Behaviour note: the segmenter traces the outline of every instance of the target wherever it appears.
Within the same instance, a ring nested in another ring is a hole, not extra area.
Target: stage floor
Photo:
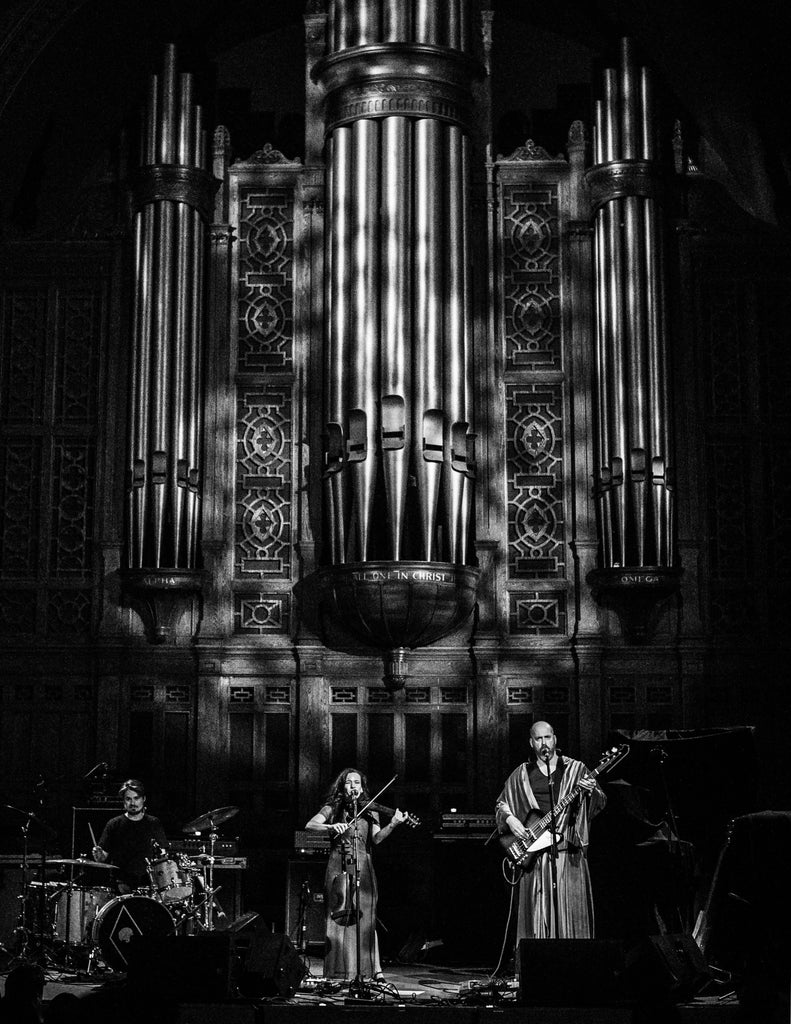
[[[386,982],[371,987],[368,998],[350,998],[349,985],[326,981],[321,974],[322,960],[310,958],[308,972],[299,990],[291,997],[255,1000],[239,998],[212,1002],[186,1001],[158,1007],[146,1019],[157,1024],[301,1024],[306,1021],[324,1024],[345,1020],[358,1024],[370,1021],[383,1022],[387,1017],[416,1024],[446,1020],[451,1024],[531,1024],[671,1024],[675,1021],[697,1024],[746,1024],[735,997],[724,992],[702,995],[691,1001],[667,1006],[635,1007],[632,1003],[604,1006],[519,1005],[516,981],[505,977],[492,982],[484,969],[440,966],[428,964],[385,964]],[[93,978],[49,970],[44,994],[45,1012],[56,997],[64,992],[85,1000],[81,1008],[88,1012],[75,1018],[89,1022],[105,1018],[107,1024],[115,1024],[115,1019],[126,1021],[124,1010],[128,1008],[123,975],[109,974]],[[127,994],[134,1002],[146,996],[138,992]],[[104,996],[109,1000],[104,1009],[97,1013]],[[119,1007],[119,1016],[110,1008],[113,1004]]]

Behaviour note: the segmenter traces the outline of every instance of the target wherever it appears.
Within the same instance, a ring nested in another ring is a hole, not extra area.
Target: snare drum
[[[190,898],[193,893],[193,883],[189,859],[183,856],[177,861],[165,857],[148,861],[148,872],[152,886],[163,904],[180,903]]]
[[[91,928],[98,911],[113,898],[114,894],[110,889],[105,887],[85,888],[66,888],[54,898],[54,929],[56,937],[72,945],[81,945],[88,941]]]
[[[175,934],[175,924],[166,907],[153,898],[131,894],[117,897],[100,908],[93,923],[91,937],[94,944],[98,947],[107,966],[120,971],[127,971],[130,945],[136,937],[157,938]]]

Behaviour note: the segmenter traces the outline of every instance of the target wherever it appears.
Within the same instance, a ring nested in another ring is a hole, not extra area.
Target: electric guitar
[[[535,855],[549,846],[555,841],[559,842],[563,837],[550,831],[552,814],[548,813],[541,817],[537,811],[531,811],[524,823],[528,834],[523,838],[518,838],[510,832],[499,836],[499,840],[511,862],[525,869],[529,868]],[[627,743],[618,747],[614,747],[603,755],[598,765],[589,775],[596,777],[608,771],[626,757],[630,749]],[[578,783],[560,800],[555,805],[555,816],[568,807],[582,790],[582,786]]]

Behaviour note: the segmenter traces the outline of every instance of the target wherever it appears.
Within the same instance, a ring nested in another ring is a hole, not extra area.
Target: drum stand
[[[17,925],[14,930],[15,949],[13,950],[11,963],[32,959],[46,963],[51,959],[51,935],[47,935],[48,908],[46,882],[46,839],[42,838],[40,867],[41,889],[39,900],[37,930],[35,934],[29,924],[30,881],[29,876],[29,833],[31,825],[34,821],[46,828],[33,811],[22,811],[17,807],[6,806],[24,815],[25,820],[21,828],[23,842],[22,863],[22,892],[18,898],[21,902],[20,911]]]
[[[27,819],[21,828],[23,840],[22,869],[22,886],[20,911],[17,925],[14,931],[15,940],[19,940],[18,949],[15,955],[17,959],[21,960],[25,958],[31,937],[31,932],[28,926],[29,901],[29,883],[28,870],[29,842],[28,835],[34,812],[27,812]]]
[[[219,834],[212,828],[209,837],[209,853],[204,855],[205,875],[203,879],[204,889],[202,896],[203,904],[202,909],[204,918],[199,922],[204,931],[210,932],[214,930],[214,910],[215,904],[214,897],[221,887],[214,888],[214,879],[215,847]]]

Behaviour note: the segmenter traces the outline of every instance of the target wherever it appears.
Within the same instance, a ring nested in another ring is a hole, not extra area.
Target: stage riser
[[[406,1024],[637,1024],[633,1009],[625,1007],[601,1007],[591,1008],[569,1007],[512,1007],[501,1009],[483,1007],[387,1005],[356,1005],[351,1007],[313,1004],[304,1006],[294,1005],[275,1005],[256,1007],[227,1004],[183,1004],[178,1009],[176,1024],[343,1024],[386,1024],[390,1021]]]

